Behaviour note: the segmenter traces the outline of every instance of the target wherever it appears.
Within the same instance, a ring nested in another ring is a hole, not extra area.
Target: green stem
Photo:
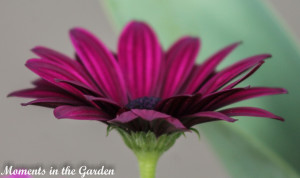
[[[124,130],[120,128],[116,128],[122,137],[126,145],[134,152],[137,157],[139,163],[140,173],[140,178],[155,178],[156,167],[159,157],[166,151],[171,147],[173,146],[177,138],[179,138],[182,134],[182,132],[176,132],[169,134],[164,134],[157,137],[154,132],[150,131],[146,132],[129,132]],[[109,133],[109,129],[108,127],[108,131]]]
[[[157,163],[160,156],[160,154],[156,152],[136,152],[136,155],[138,160],[140,172],[140,178],[155,178],[156,168]]]

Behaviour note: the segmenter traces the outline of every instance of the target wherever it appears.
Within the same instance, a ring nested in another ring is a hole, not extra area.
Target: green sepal
[[[155,178],[156,166],[159,159],[162,154],[174,145],[176,141],[184,132],[176,132],[169,134],[164,134],[157,137],[152,131],[144,132],[138,132],[126,131],[120,128],[115,129],[119,132],[125,143],[135,154],[137,158],[139,163],[140,173],[140,178]]]
[[[109,133],[114,129],[116,128],[111,125],[108,125],[106,131],[106,136],[109,136]]]
[[[128,132],[122,129],[118,128],[118,131],[122,137],[126,145],[136,154],[142,152],[155,152],[159,154],[159,155],[163,153],[173,146],[176,141],[182,134],[182,132],[177,132],[169,134],[164,134],[158,137],[152,132],[151,131],[145,132]]]
[[[201,137],[200,134],[198,130],[194,128],[190,128],[190,130],[196,133],[200,141]]]

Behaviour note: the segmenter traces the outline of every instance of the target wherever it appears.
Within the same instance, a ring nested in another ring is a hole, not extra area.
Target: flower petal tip
[[[80,31],[82,31],[83,28],[81,27],[74,27],[72,28],[68,31],[72,34],[75,34]]]
[[[238,41],[233,44],[240,45],[244,43],[245,42],[241,41]]]
[[[22,103],[19,105],[24,106],[28,106],[30,104],[28,103]]]
[[[273,56],[270,54],[263,54],[260,56],[264,56],[265,59],[271,58]]]
[[[6,97],[11,97],[15,96],[15,93],[17,92],[12,92],[8,94],[7,93]]]
[[[273,118],[282,122],[286,121],[285,120],[285,119],[279,116],[275,117],[277,118]]]
[[[239,46],[243,44],[245,42],[241,41],[236,41],[238,42],[235,42],[228,46],[229,48],[233,48],[234,49]]]
[[[26,67],[30,69],[34,66],[34,63],[38,60],[39,60],[41,59],[31,58],[27,60],[25,64]]]
[[[284,88],[273,88],[276,89],[278,92],[278,94],[289,94],[288,90]]]
[[[128,26],[143,25],[146,25],[146,23],[140,20],[134,20],[130,21],[127,25]]]
[[[127,24],[124,29],[148,29],[146,28],[151,29],[152,29],[148,24],[142,21],[140,21],[134,20],[136,21],[132,21]],[[123,30],[125,31],[127,30]]]
[[[225,121],[232,123],[233,123],[239,120],[231,117],[228,118],[231,118]]]
[[[55,118],[60,119],[64,119],[64,117],[60,114],[61,113],[56,110],[54,110],[53,113],[55,117]]]
[[[30,50],[34,53],[38,53],[45,48],[42,46],[36,46],[34,47]]]
[[[288,90],[284,88],[281,88],[282,92],[282,94],[289,94]]]
[[[75,27],[71,29],[70,28],[69,34],[72,40],[74,40],[78,38],[83,34],[88,33],[89,35],[89,32],[85,29],[81,27]]]
[[[201,39],[197,37],[190,37],[190,43],[191,43],[196,46],[199,47],[201,44]]]
[[[242,41],[239,41],[235,42],[225,48],[229,49],[233,49],[232,50],[241,45],[245,42]]]

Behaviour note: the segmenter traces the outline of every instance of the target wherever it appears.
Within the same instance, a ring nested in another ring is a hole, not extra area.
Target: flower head
[[[81,28],[75,28],[70,31],[70,36],[76,51],[76,60],[72,59],[56,51],[40,46],[31,50],[40,57],[27,60],[26,66],[42,78],[33,82],[34,88],[17,91],[9,95],[36,99],[21,105],[35,105],[53,108],[55,117],[59,119],[64,118],[83,120],[97,120],[109,125],[119,127],[126,131],[154,132],[156,136],[172,133],[176,131],[185,131],[197,124],[220,120],[231,122],[237,121],[233,116],[246,116],[263,117],[283,120],[282,118],[260,108],[248,107],[236,107],[222,110],[223,107],[240,101],[262,96],[286,93],[286,89],[278,88],[256,87],[235,87],[240,83],[253,74],[263,64],[265,59],[272,57],[267,53],[246,58],[220,71],[216,71],[217,65],[241,43],[234,43],[220,50],[200,65],[195,63],[201,44],[200,39],[187,36],[177,40],[167,51],[163,51],[154,32],[146,23],[134,21],[128,24],[121,33],[116,54],[107,49],[104,44],[91,33]]]

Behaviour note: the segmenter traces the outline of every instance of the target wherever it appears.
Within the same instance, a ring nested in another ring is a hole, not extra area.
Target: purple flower
[[[97,120],[111,126],[116,126],[128,131],[152,131],[158,136],[162,134],[188,130],[196,124],[221,120],[229,122],[235,122],[234,116],[246,116],[263,117],[283,120],[282,118],[260,108],[248,107],[236,107],[222,110],[223,107],[240,101],[262,96],[286,93],[286,89],[278,88],[256,87],[235,87],[241,82],[253,74],[271,55],[263,54],[246,58],[220,71],[216,71],[217,65],[241,43],[234,43],[220,50],[200,65],[195,63],[201,44],[198,38],[186,36],[178,40],[167,51],[163,51],[154,32],[146,23],[133,21],[126,26],[120,36],[116,55],[108,49],[93,34],[81,28],[75,28],[70,31],[70,36],[76,51],[76,61],[54,50],[39,46],[31,50],[40,57],[27,60],[26,66],[42,78],[33,82],[34,88],[13,92],[8,96],[14,96],[30,98],[35,98],[35,100],[21,105],[36,105],[53,108],[55,117],[59,119],[66,118],[81,120]]]

